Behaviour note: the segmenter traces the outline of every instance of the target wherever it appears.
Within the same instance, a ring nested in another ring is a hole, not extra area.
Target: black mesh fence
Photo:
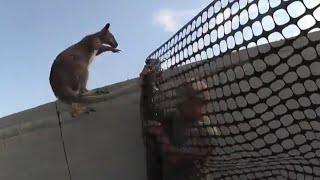
[[[153,68],[151,74],[145,76],[141,102],[147,153],[149,179],[297,179],[320,179],[320,43],[319,23],[320,19],[320,0],[215,0],[148,57],[146,63]]]

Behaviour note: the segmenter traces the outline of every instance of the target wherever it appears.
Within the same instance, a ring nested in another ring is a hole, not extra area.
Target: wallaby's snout
[[[115,42],[111,42],[110,45],[111,46],[114,48],[117,48],[118,46],[118,44],[116,40],[113,41]]]

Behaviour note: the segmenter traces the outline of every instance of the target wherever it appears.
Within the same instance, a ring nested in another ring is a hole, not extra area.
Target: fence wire
[[[320,12],[320,0],[214,0],[170,39],[147,57],[146,64],[152,67],[152,73],[145,78],[141,101],[142,113],[147,152],[149,179],[292,179],[320,179],[320,60],[320,34],[319,30]],[[200,105],[200,113],[196,110]],[[201,116],[195,116],[198,112]]]

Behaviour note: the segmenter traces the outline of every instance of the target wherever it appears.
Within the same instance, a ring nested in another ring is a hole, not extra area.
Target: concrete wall
[[[68,112],[69,107],[60,102],[53,102],[0,119],[0,180],[104,180],[108,179],[123,180],[131,179],[142,180],[147,179],[146,174],[144,146],[142,141],[139,110],[138,106],[140,93],[138,78],[102,88],[120,94],[109,101],[92,105],[97,111],[88,115],[84,114],[76,118],[72,118]]]

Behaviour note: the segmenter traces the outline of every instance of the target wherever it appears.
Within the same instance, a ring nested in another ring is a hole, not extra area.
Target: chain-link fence
[[[145,79],[142,100],[143,118],[148,156],[149,180],[160,178],[167,179],[308,179],[320,179],[320,59],[320,34],[319,30],[320,12],[320,0],[215,0],[148,57],[146,63],[153,67],[153,73]],[[196,116],[198,105],[201,105],[200,118]],[[188,86],[190,90],[188,94],[184,89]]]

